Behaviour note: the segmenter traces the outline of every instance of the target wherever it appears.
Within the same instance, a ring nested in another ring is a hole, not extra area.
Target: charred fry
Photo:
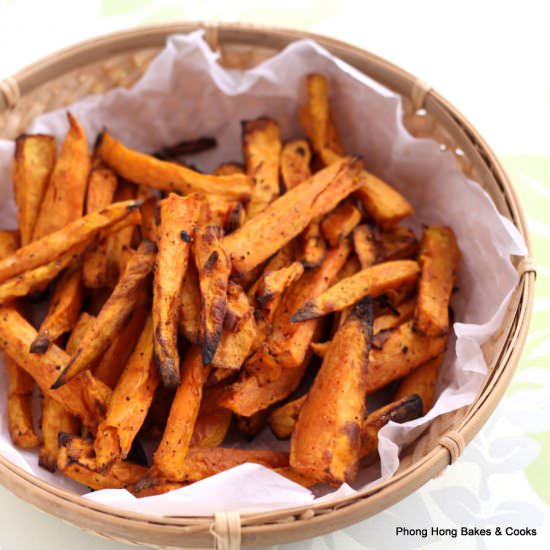
[[[154,341],[154,359],[164,385],[173,388],[177,387],[181,380],[179,368],[179,355],[177,347],[178,325],[179,320],[182,284],[187,268],[191,244],[194,237],[194,229],[199,213],[199,197],[195,193],[184,198],[171,194],[160,205],[160,224],[158,230],[158,251],[155,266],[153,305]]]
[[[390,262],[385,262],[360,271],[354,275],[342,280],[319,296],[310,300],[292,315],[291,322],[297,322],[315,318],[335,311],[339,311],[351,305],[368,294],[373,297],[381,295],[389,290],[403,286],[411,286],[416,283],[419,273],[419,266],[415,261],[405,260]]]
[[[219,344],[223,328],[223,324],[227,306],[227,291],[228,281],[231,269],[231,263],[225,251],[221,238],[222,230],[217,226],[207,226],[197,231],[195,242],[195,262],[197,267],[201,297],[201,339],[203,364],[207,365],[211,363]]]
[[[32,241],[35,224],[40,208],[56,159],[56,145],[55,140],[52,136],[42,135],[22,135],[15,140],[15,155],[13,167],[13,177],[15,197],[18,208],[18,220],[21,237],[21,242],[23,246]]]
[[[98,155],[121,176],[136,183],[167,191],[179,191],[185,194],[196,192],[217,194],[235,200],[248,200],[251,190],[248,176],[239,174],[227,176],[214,176],[202,174],[180,165],[170,162],[161,161],[151,156],[129,149],[116,140],[106,132],[102,136],[97,151]]]
[[[59,388],[78,373],[90,367],[109,346],[114,340],[118,333],[130,318],[140,290],[147,276],[152,271],[156,250],[156,246],[149,241],[143,241],[139,248],[128,264],[126,271],[102,309],[70,360],[64,366],[52,387],[54,389]]]
[[[279,194],[280,190],[279,183],[279,171],[281,148],[281,143],[279,127],[273,120],[264,117],[257,119],[242,122],[243,132],[243,149],[247,172],[253,183],[252,196],[247,208],[247,216],[251,218],[263,211]]]
[[[434,336],[440,336],[448,333],[449,325],[448,307],[456,275],[460,254],[454,234],[449,227],[428,227],[424,232],[420,245],[419,256],[419,262],[421,269],[418,297],[418,304],[415,316],[415,328],[427,335]]]
[[[33,241],[64,228],[69,223],[81,217],[83,212],[88,177],[91,165],[87,139],[83,128],[77,119],[68,112],[69,130],[62,147],[61,152],[51,175],[36,221],[33,234]]]
[[[312,176],[312,178],[290,190],[271,204],[259,215],[248,221],[239,229],[223,239],[224,248],[230,256],[235,270],[239,272],[247,272],[260,264],[305,229],[311,220],[329,211],[344,198],[357,188],[358,184],[356,174],[358,167],[352,158],[344,158]]]
[[[298,472],[315,480],[333,483],[351,482],[357,473],[361,447],[360,433],[362,420],[365,414],[365,397],[374,312],[371,297],[366,297],[355,305],[344,323],[337,332],[298,416],[298,420],[292,434],[291,442],[290,465]]]

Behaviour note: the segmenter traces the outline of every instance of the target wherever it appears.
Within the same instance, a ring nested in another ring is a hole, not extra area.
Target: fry
[[[313,220],[306,228],[300,236],[303,250],[300,260],[306,268],[312,268],[319,267],[323,261],[325,257],[327,249],[327,244],[321,232],[320,222],[317,220]]]
[[[301,366],[305,359],[311,342],[319,327],[319,322],[312,320],[302,323],[292,323],[291,318],[292,313],[301,307],[309,297],[319,295],[330,286],[345,263],[351,248],[348,241],[343,241],[338,248],[330,250],[321,266],[304,274],[301,279],[287,290],[276,312],[273,322],[273,331],[266,341],[248,361],[251,365],[256,362],[272,367],[292,368]]]
[[[138,491],[131,487],[126,488],[137,498],[142,498],[160,495],[169,492],[179,489],[186,486],[188,484],[184,483],[165,482],[152,485]]]
[[[317,74],[311,74],[306,77],[306,83],[308,98],[308,120],[307,125],[308,133],[315,151],[320,153],[327,145],[327,137],[329,120],[330,116],[328,94],[328,83],[324,76]]]
[[[75,378],[65,386],[57,390],[51,390],[51,386],[59,374],[59,367],[68,362],[69,356],[53,343],[45,354],[31,354],[29,350],[31,342],[36,338],[36,331],[13,307],[3,306],[0,309],[0,347],[8,356],[16,359],[17,364],[32,376],[45,395],[50,395],[64,406],[72,414],[81,418],[84,424],[93,429],[104,415],[111,392],[109,388],[94,378],[89,372],[85,372]]]
[[[416,297],[413,297],[395,307],[395,311],[385,314],[377,316],[374,322],[374,334],[393,328],[412,318],[416,307]]]
[[[91,169],[86,200],[86,214],[104,209],[113,202],[114,195],[117,184],[117,179],[116,175],[110,168],[103,166],[98,166]],[[85,255],[83,265],[83,280],[85,288],[100,288],[107,285],[107,239],[101,239]]]
[[[360,456],[364,457],[378,449],[378,431],[390,421],[398,423],[402,423],[419,418],[422,414],[422,399],[417,395],[408,395],[399,399],[395,398],[393,402],[378,409],[369,414],[365,420],[361,429],[361,447]]]
[[[256,292],[256,300],[266,318],[270,319],[276,310],[284,291],[304,274],[304,266],[299,262],[294,262],[285,267],[274,271],[268,271],[263,275]]]
[[[36,338],[32,344],[30,349],[31,353],[44,353],[48,348],[50,344],[63,334],[71,330],[76,322],[81,309],[83,300],[82,273],[80,265],[77,264],[65,272],[56,283],[47,314],[41,325]]]
[[[381,349],[375,349],[371,351],[367,384],[367,392],[371,393],[392,381],[405,376],[414,369],[443,352],[445,348],[447,340],[446,336],[434,337],[425,336],[414,330],[412,319],[388,332],[388,337],[384,342]]]
[[[460,252],[453,231],[447,227],[436,227],[432,226],[425,229],[421,240],[419,252],[419,262],[421,269],[418,297],[418,304],[415,316],[415,328],[427,335],[434,336],[439,336],[447,334],[449,330],[449,323],[448,308],[460,256]]]
[[[152,196],[147,198],[141,208],[142,220],[141,228],[142,238],[155,242],[157,241],[157,226],[156,221],[158,209],[158,203],[159,201],[157,197]]]
[[[158,228],[158,253],[156,259],[153,291],[154,359],[164,385],[175,389],[181,381],[177,343],[182,284],[187,268],[191,243],[194,237],[194,229],[199,213],[200,204],[198,194],[192,194],[184,198],[171,193],[168,198],[160,202],[160,224]]]
[[[311,177],[310,162],[311,164],[311,151],[308,143],[304,140],[297,140],[285,144],[281,153],[280,164],[282,180],[287,191],[295,187],[299,184]]]
[[[149,315],[136,347],[124,369],[114,390],[108,407],[105,419],[98,427],[94,448],[95,448],[97,466],[100,472],[110,468],[114,462],[127,458],[135,438],[144,421],[153,399],[154,394],[159,382],[158,372],[153,362],[153,321]]]
[[[247,217],[252,218],[263,211],[280,193],[279,180],[279,171],[281,148],[280,130],[276,122],[266,117],[242,122],[243,142],[243,150],[247,173],[253,184],[251,199],[247,207]]]
[[[419,266],[415,261],[407,260],[401,260],[379,264],[360,271],[354,275],[342,280],[320,295],[307,301],[303,306],[292,315],[291,322],[297,322],[312,319],[335,311],[339,311],[353,304],[368,294],[374,297],[381,295],[390,290],[404,286],[411,286],[416,283],[419,273]]]
[[[53,280],[57,275],[71,264],[79,259],[83,251],[87,247],[87,242],[76,246],[58,258],[50,262],[20,274],[12,278],[0,283],[0,305],[15,298],[25,296],[43,288]]]
[[[262,450],[245,450],[214,447],[216,448],[190,448],[185,461],[179,472],[180,478],[172,481],[185,482],[193,482],[198,481],[245,463],[253,463],[262,465],[271,468],[283,467],[288,466],[288,453],[276,451]]]
[[[15,197],[18,208],[18,223],[21,235],[21,242],[23,246],[31,242],[36,221],[47,186],[56,161],[56,145],[55,140],[52,136],[44,135],[21,135],[15,141],[15,154],[13,166],[13,177]]]
[[[91,167],[91,162],[86,135],[80,123],[71,113],[67,113],[69,125],[69,130],[63,144],[60,155],[55,165],[36,220],[33,235],[33,240],[40,239],[65,227],[71,222],[82,216],[89,172]]]
[[[97,470],[95,458],[91,457],[75,456],[70,452],[70,448],[67,444],[67,437],[62,438],[58,459],[58,469],[64,474],[74,480],[94,490],[109,489],[114,488],[121,489],[137,483],[147,471],[145,467],[127,462],[115,462],[107,472],[102,473]]]
[[[239,202],[235,203],[231,206],[227,216],[227,221],[225,225],[226,229],[226,234],[232,233],[242,226],[246,220],[246,212],[243,203]]]
[[[351,233],[355,227],[361,220],[361,214],[357,207],[351,202],[345,201],[337,206],[334,210],[325,217],[321,223],[321,229],[330,246],[334,247]]]
[[[360,263],[361,269],[365,269],[376,263],[378,254],[376,241],[371,227],[367,225],[359,225],[354,228],[353,233],[353,239],[354,249]]]
[[[220,385],[205,388],[197,419],[196,420],[191,441],[190,443],[191,447],[216,447],[222,444],[229,429],[233,415],[231,411],[218,405],[218,401],[224,389],[223,383]]]
[[[329,211],[344,198],[357,188],[356,174],[358,167],[356,162],[350,158],[345,158],[317,173],[308,180],[292,189],[277,199],[261,214],[248,221],[239,229],[223,239],[224,248],[231,258],[234,270],[238,272],[247,272],[260,264],[305,229],[311,220]]]
[[[8,379],[8,393],[7,397],[8,413],[8,427],[11,438],[15,446],[24,449],[29,449],[38,447],[39,443],[38,437],[34,431],[32,419],[32,394],[34,386],[34,382],[27,372],[21,369],[11,357],[5,354],[3,360]]]
[[[41,423],[42,435],[39,456],[39,465],[47,470],[51,472],[55,472],[57,465],[57,461],[59,449],[58,444],[58,437],[59,433],[77,434],[80,426],[78,419],[67,412],[63,405],[49,396],[44,396],[42,403],[42,418]]]
[[[257,333],[253,307],[251,307],[246,295],[240,286],[230,281],[227,290],[227,307],[224,319],[224,327],[217,350],[212,360],[212,365],[219,368],[236,370],[240,369],[251,350]]]
[[[414,370],[403,378],[398,387],[394,396],[394,400],[398,400],[412,394],[417,394],[422,400],[424,416],[432,407],[435,399],[436,387],[439,374],[444,358],[444,352]]]
[[[162,439],[154,455],[153,462],[156,476],[175,481],[184,480],[186,459],[195,424],[199,411],[202,395],[202,391],[210,370],[208,366],[204,365],[201,359],[201,349],[195,345],[185,355],[182,371],[182,381],[175,395]]]
[[[229,163],[224,163],[219,166],[214,170],[213,175],[218,176],[229,176],[237,174],[245,174],[244,168],[241,164],[233,162],[227,162]]]
[[[93,213],[78,219],[59,230],[52,233],[21,248],[16,252],[0,261],[0,282],[3,282],[22,273],[36,268],[55,260],[75,247],[86,242],[100,231],[121,221],[142,205],[140,201],[128,201],[123,203],[116,203],[98,212]]]
[[[267,421],[274,435],[279,439],[289,439],[291,436],[293,431],[301,409],[308,395],[303,396],[291,401],[275,409],[270,413]]]
[[[414,257],[418,248],[418,241],[413,231],[405,228],[398,224],[390,229],[380,232],[378,236],[379,257],[379,261],[388,261],[402,259],[408,259]]]
[[[199,344],[200,340],[201,312],[201,298],[198,275],[193,254],[189,259],[186,273],[181,292],[180,315],[180,331],[192,344]]]
[[[97,154],[122,177],[133,182],[166,191],[179,191],[185,194],[194,192],[218,194],[234,200],[247,200],[250,196],[251,191],[249,177],[243,174],[237,174],[226,176],[214,176],[202,174],[180,165],[170,162],[161,161],[151,156],[129,149],[116,140],[106,132],[100,138]]]
[[[143,241],[135,254],[131,259],[124,274],[75,352],[69,361],[63,365],[61,372],[52,387],[54,389],[59,388],[78,373],[90,367],[109,346],[114,340],[118,333],[130,318],[138,296],[147,276],[152,271],[156,250],[156,246],[149,241]]]
[[[231,263],[225,251],[221,238],[222,230],[217,226],[207,226],[197,230],[194,248],[195,256],[195,262],[197,267],[201,297],[201,339],[203,364],[209,365],[215,355],[222,334],[223,324],[227,306],[227,293],[228,281],[231,269]]]
[[[357,474],[361,447],[360,431],[365,411],[365,395],[374,312],[371,298],[367,296],[355,305],[344,323],[336,334],[299,414],[291,439],[290,464],[297,472],[318,481],[333,483],[352,482]]]
[[[118,334],[113,342],[106,351],[93,371],[95,377],[103,382],[111,388],[115,387],[137,343],[146,321],[150,310],[150,303],[143,290],[138,297],[130,320]]]

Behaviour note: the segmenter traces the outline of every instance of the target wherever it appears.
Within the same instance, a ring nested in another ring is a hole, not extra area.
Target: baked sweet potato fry
[[[311,220],[331,210],[344,198],[358,187],[357,172],[359,167],[357,162],[350,158],[345,158],[329,166],[289,191],[269,205],[263,213],[249,220],[238,230],[223,239],[224,248],[231,258],[234,270],[238,272],[247,272],[259,265],[306,228]]]
[[[71,113],[67,113],[69,124],[69,130],[63,144],[59,157],[56,162],[43,198],[36,221],[33,234],[33,240],[39,239],[64,227],[69,223],[81,217],[83,213],[87,184],[91,163],[87,139],[83,128],[80,123]]]
[[[198,194],[191,194],[184,198],[172,193],[160,203],[160,223],[158,229],[158,252],[156,258],[153,291],[154,359],[164,385],[175,389],[181,381],[179,364],[178,341],[178,327],[180,312],[182,285],[187,269],[191,245],[194,235],[196,222],[199,214],[200,203]]]
[[[356,191],[355,196],[362,202],[365,212],[382,228],[387,229],[394,226],[406,217],[412,215],[414,211],[411,205],[401,194],[388,184],[379,178],[368,172],[362,171],[361,178],[363,185]]]
[[[247,173],[253,184],[251,199],[247,207],[247,217],[252,218],[263,211],[280,193],[279,176],[280,156],[282,147],[279,126],[275,121],[266,117],[262,117],[255,120],[242,121],[243,143],[243,150]]]
[[[214,447],[215,448],[190,448],[180,471],[179,472],[180,478],[173,481],[184,482],[193,482],[198,481],[245,463],[253,463],[262,465],[269,468],[275,468],[288,466],[288,453],[279,451],[259,450],[242,450],[238,449]]]
[[[378,447],[378,431],[390,421],[397,423],[402,423],[419,418],[422,414],[422,400],[417,394],[411,394],[398,399],[370,413],[364,421],[361,430],[361,447],[360,456],[364,457],[371,453],[376,451]]]
[[[300,236],[300,238],[302,245],[302,253],[300,259],[304,266],[304,267],[309,269],[319,267],[323,261],[325,257],[327,249],[327,245],[321,231],[320,221],[317,219],[310,222],[310,223]]]
[[[418,247],[418,241],[413,231],[400,225],[397,225],[387,230],[379,232],[377,239],[378,251],[378,261],[388,261],[402,259],[409,259],[415,257]]]
[[[358,208],[350,201],[344,201],[325,217],[321,223],[321,231],[331,247],[335,247],[340,242],[349,235],[361,220],[361,214]]]
[[[0,261],[0,283],[28,271],[44,265],[57,259],[75,247],[88,241],[103,229],[113,226],[128,216],[137,208],[141,207],[141,201],[128,201],[123,203],[116,203],[98,212],[93,213],[78,219],[59,230],[52,233],[21,248],[16,252]]]
[[[162,161],[126,147],[106,132],[100,138],[97,153],[102,159],[107,164],[121,176],[133,182],[166,191],[178,191],[185,194],[195,192],[216,194],[235,200],[246,200],[250,198],[251,189],[250,180],[246,174],[235,174],[227,176],[213,176],[200,173],[175,163]]]
[[[21,242],[23,246],[32,241],[35,224],[48,183],[56,161],[56,145],[55,140],[52,136],[44,135],[20,135],[15,142],[15,154],[13,166],[13,178],[15,197],[18,209],[18,223],[21,236]]]
[[[230,281],[227,290],[227,307],[224,319],[223,330],[217,350],[212,359],[212,366],[225,369],[239,370],[250,353],[257,333],[253,307],[249,303],[247,296],[239,285]]]
[[[4,355],[3,360],[8,379],[7,409],[8,417],[8,427],[12,442],[17,447],[24,449],[30,449],[38,447],[39,443],[39,439],[35,432],[33,425],[32,404],[32,395],[34,386],[34,382],[31,376],[19,367],[13,359],[7,355]]]
[[[274,435],[279,439],[288,439],[291,437],[301,409],[308,395],[304,395],[272,410],[269,415],[267,421]]]
[[[419,263],[421,267],[421,273],[419,285],[417,309],[415,315],[415,328],[426,335],[439,336],[447,334],[449,329],[449,322],[448,307],[457,271],[460,254],[454,233],[450,228],[433,226],[425,229],[421,241],[419,251]]]
[[[372,229],[369,225],[364,224],[356,226],[353,232],[353,239],[354,249],[360,263],[361,269],[365,269],[376,263],[378,255],[377,245],[374,233]]]
[[[148,275],[152,270],[156,252],[156,244],[143,240],[138,249],[131,259],[124,274],[87,333],[86,333],[76,351],[68,362],[64,364],[62,369],[52,388],[59,388],[77,374],[90,367],[113,342],[119,332],[128,321],[133,311],[136,301]]]
[[[311,151],[307,140],[296,140],[285,144],[281,152],[280,165],[282,179],[286,190],[291,189],[311,177],[311,171],[310,167],[311,159]]]
[[[374,323],[374,334],[393,328],[409,320],[413,316],[416,306],[416,297],[412,297],[404,302],[393,307],[394,310],[376,317]]]
[[[98,471],[95,458],[86,456],[78,456],[78,453],[73,453],[71,447],[68,443],[69,436],[67,435],[61,438],[61,443],[58,458],[58,470],[68,477],[94,490],[109,489],[115,488],[120,489],[128,487],[136,483],[143,477],[147,470],[145,467],[128,462],[115,462],[108,471],[103,473]],[[93,448],[93,443],[89,443]]]
[[[207,366],[211,363],[220,342],[227,305],[227,290],[229,277],[231,270],[231,263],[226,253],[221,239],[222,231],[219,226],[207,226],[197,230],[194,244],[195,262],[197,268],[201,298],[201,342],[203,363]]]
[[[236,203],[232,203],[228,212],[227,216],[227,220],[225,226],[225,231],[227,235],[235,231],[239,228],[245,223],[246,219],[246,211],[242,202],[238,202]]]
[[[388,335],[380,349],[372,349],[370,359],[367,386],[367,392],[371,393],[390,382],[405,376],[414,369],[445,351],[447,336],[429,337],[424,335],[415,330],[412,319],[388,331]]]
[[[153,362],[153,321],[149,315],[136,347],[121,375],[111,397],[104,421],[99,425],[94,445],[98,470],[103,471],[108,470],[114,462],[127,458],[134,440],[144,421],[153,399],[154,394],[159,382],[158,372]]]
[[[201,403],[203,387],[210,371],[210,367],[205,365],[201,359],[201,351],[199,347],[193,345],[187,352],[184,358],[182,369],[182,381],[176,392],[162,439],[154,455],[153,461],[154,465],[154,476],[176,481],[184,480],[185,475],[185,467],[186,459]]]
[[[89,427],[94,428],[104,415],[111,392],[109,388],[93,377],[90,372],[85,372],[75,378],[68,384],[57,390],[50,390],[51,386],[58,376],[61,366],[68,362],[69,356],[53,343],[45,354],[30,354],[29,348],[36,335],[36,331],[20,314],[15,308],[8,306],[0,306],[0,348],[10,357],[14,358],[19,366],[29,373],[40,387],[43,393],[51,396],[59,402],[72,414],[81,418],[84,424]]]
[[[302,323],[292,323],[291,318],[294,311],[300,308],[310,297],[319,295],[330,286],[344,265],[351,250],[351,246],[348,241],[343,241],[338,248],[329,250],[323,263],[319,268],[309,271],[303,275],[299,281],[293,285],[286,291],[276,312],[272,323],[273,331],[265,342],[247,362],[251,364],[258,363],[272,369],[277,367],[288,368],[298,367],[302,365],[308,352],[309,346],[319,328],[319,322],[312,320]]]
[[[223,442],[229,429],[233,415],[231,411],[222,407],[217,403],[224,389],[224,382],[215,386],[205,387],[198,415],[195,424],[192,437],[190,443],[191,447],[215,447],[220,446]]]
[[[88,185],[86,200],[86,213],[88,214],[92,212],[99,211],[111,204],[113,200],[117,184],[117,178],[115,173],[109,168],[105,166],[98,166],[91,169]],[[83,283],[86,288],[99,288],[107,286],[107,248],[108,238],[97,241],[93,247],[85,253],[83,264]]]
[[[265,426],[269,410],[265,409],[257,412],[248,417],[244,416],[237,416],[235,419],[235,427],[237,430],[246,440],[251,441],[260,433]]]
[[[319,482],[338,483],[353,481],[357,473],[361,447],[360,431],[365,413],[365,394],[374,315],[372,300],[368,295],[355,305],[344,323],[336,333],[300,412],[291,439],[290,464],[296,471]]]
[[[231,176],[237,174],[245,174],[244,166],[238,163],[234,162],[228,162],[220,165],[214,170],[213,175],[218,176]]]
[[[390,290],[404,286],[412,287],[416,282],[420,271],[417,262],[410,260],[401,260],[399,261],[387,262],[364,269],[352,276],[342,280],[320,295],[307,301],[303,306],[292,315],[291,322],[297,322],[312,319],[335,311],[339,311],[353,304],[368,294],[374,297],[381,295]]]
[[[45,318],[41,324],[37,336],[30,349],[31,353],[44,353],[48,348],[50,344],[56,340],[63,334],[71,330],[76,322],[78,318],[83,302],[82,272],[80,263],[78,262],[64,273],[56,283],[50,303],[48,312]]]
[[[414,370],[401,380],[394,396],[394,400],[398,400],[412,394],[417,394],[422,399],[424,415],[431,409],[434,403],[437,383],[440,371],[444,358],[444,353],[440,354]]]
[[[143,289],[137,299],[131,318],[118,334],[113,342],[105,352],[93,370],[95,377],[111,388],[115,387],[122,372],[126,366],[129,359],[135,348],[148,316],[151,306],[145,289]]]
[[[77,245],[67,252],[53,261],[19,274],[7,280],[0,284],[0,305],[18,297],[22,297],[43,289],[52,281],[56,278],[58,274],[70,265],[78,261],[81,255],[87,246],[87,242]]]
[[[198,275],[194,257],[190,256],[186,273],[181,292],[180,315],[180,331],[190,343],[196,344],[200,344],[201,308],[201,296]]]

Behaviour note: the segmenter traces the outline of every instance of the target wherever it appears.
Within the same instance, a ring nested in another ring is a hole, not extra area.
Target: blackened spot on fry
[[[403,346],[401,351],[405,354],[408,353],[409,348],[407,347],[409,346]]]
[[[206,261],[204,265],[204,269],[205,271],[209,271],[214,268],[215,265],[219,257],[219,255],[217,251],[213,251]]]
[[[160,205],[158,202],[155,208],[155,224],[158,226],[160,226],[161,222],[161,210]]]
[[[306,153],[304,147],[300,146],[298,146],[295,150],[297,154],[298,154],[305,157]]]
[[[360,444],[361,431],[360,427],[359,422],[355,421],[347,421],[342,425],[341,431],[349,438],[350,446],[358,448]]]
[[[193,242],[191,236],[187,231],[183,230],[180,232],[180,236],[183,241],[187,243]]]
[[[423,402],[420,396],[416,394],[413,394],[402,399],[388,414],[388,421],[390,420],[397,423],[402,423],[422,416],[423,408]]]
[[[105,133],[105,129],[97,135],[94,145],[94,150],[96,150],[101,146]]]

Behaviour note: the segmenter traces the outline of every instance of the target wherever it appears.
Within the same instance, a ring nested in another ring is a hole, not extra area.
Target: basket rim
[[[114,32],[70,46],[46,56],[17,72],[12,78],[19,86],[22,95],[58,76],[86,63],[98,61],[107,53],[111,55],[121,54],[136,48],[161,47],[169,35],[190,32],[198,29],[213,30],[228,38],[239,35],[239,42],[251,42],[256,37],[266,33],[275,37],[283,44],[304,38],[314,40],[336,55],[343,51],[362,58],[390,73],[403,84],[400,88],[381,82],[401,95],[410,95],[418,79],[403,69],[361,48],[333,38],[305,31],[243,23],[211,23],[198,21],[161,24]],[[455,431],[460,431],[468,444],[485,423],[501,398],[513,374],[527,334],[534,296],[534,274],[528,272],[520,279],[516,327],[510,329],[517,343],[505,356],[504,365],[490,390],[480,393],[468,410],[475,409],[475,422],[472,414],[467,414]],[[525,218],[516,191],[493,151],[464,115],[435,90],[431,89],[426,93],[425,102],[427,110],[436,105],[446,111],[465,133],[482,156],[487,167],[495,177],[509,209],[509,216],[525,240],[530,254],[531,244]],[[90,501],[38,478],[0,456],[0,477],[10,473],[56,498],[60,498],[99,514],[104,522],[105,515],[120,517],[130,523],[141,522],[180,527],[194,525],[202,529],[211,522],[211,516],[193,517],[162,517],[132,512]],[[412,465],[387,481],[349,497],[344,497],[330,503],[331,513],[343,515],[362,505],[366,497],[384,490],[388,496],[388,502],[393,503],[411,493],[417,487],[411,487],[412,471],[425,481],[435,476],[449,464],[449,452],[445,447],[438,445]],[[265,533],[265,529],[276,527],[266,522],[274,518],[298,514],[311,509],[327,508],[325,503],[260,514],[243,514],[243,532]],[[299,520],[290,523],[277,525],[277,530],[289,531],[300,529]],[[396,482],[408,478],[410,483],[404,488],[397,486]],[[316,520],[326,518],[326,513],[307,520],[310,524]],[[45,73],[53,68],[59,72],[54,76]],[[262,519],[265,523],[253,524]],[[399,490],[401,494],[390,496]]]

